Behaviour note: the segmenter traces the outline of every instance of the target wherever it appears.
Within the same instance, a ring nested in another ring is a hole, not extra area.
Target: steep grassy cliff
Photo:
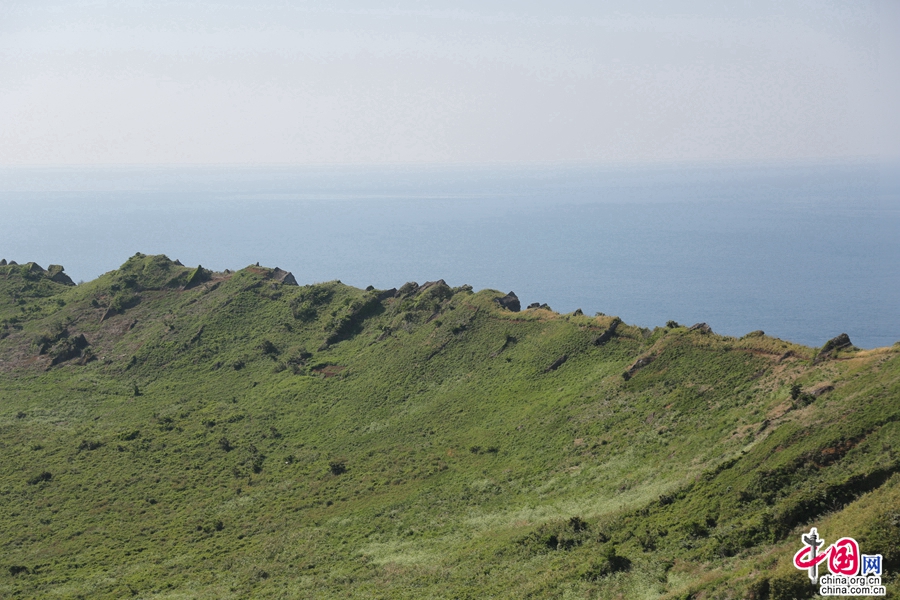
[[[787,598],[812,596],[816,588],[790,563],[801,533],[816,525],[827,542],[854,535],[866,554],[883,553],[888,593],[896,593],[900,547],[900,346],[863,352],[840,342],[815,350],[753,332],[739,339],[676,325],[647,331],[607,316],[561,315],[542,308],[513,312],[495,302],[505,294],[436,282],[389,291],[359,290],[336,281],[297,287],[283,271],[254,266],[225,274],[181,266],[162,256],[135,255],[116,271],[78,286],[33,264],[0,267],[0,597],[166,598],[328,597],[439,598]]]

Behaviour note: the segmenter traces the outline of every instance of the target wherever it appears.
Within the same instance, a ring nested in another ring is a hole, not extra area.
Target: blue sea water
[[[136,252],[163,253],[184,263],[221,270],[256,263],[291,270],[301,284],[337,279],[354,286],[399,287],[403,282],[445,279],[449,284],[516,292],[524,305],[542,301],[558,311],[615,314],[632,324],[654,328],[672,319],[684,324],[706,321],[718,333],[738,336],[759,328],[776,337],[815,346],[844,331],[860,347],[886,346],[900,340],[900,179],[897,168],[857,164],[623,166],[619,167],[562,166],[334,167],[232,168],[226,167],[0,168],[0,258],[62,264],[74,280],[88,280],[116,267]]]

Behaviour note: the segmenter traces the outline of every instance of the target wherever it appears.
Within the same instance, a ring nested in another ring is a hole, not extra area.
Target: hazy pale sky
[[[3,0],[0,4],[0,165],[34,164],[363,163],[527,162],[531,161],[630,162],[900,157],[900,1],[655,2],[371,1],[180,0],[174,1]]]

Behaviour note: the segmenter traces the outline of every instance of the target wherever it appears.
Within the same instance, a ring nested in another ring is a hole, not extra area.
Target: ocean
[[[865,163],[792,163],[784,165],[698,164],[601,167],[583,165],[334,167],[212,167],[0,168],[0,259],[62,264],[74,280],[89,280],[116,267],[136,252],[159,254],[216,270],[238,269],[253,263],[290,270],[301,284],[338,279],[352,286],[386,288],[443,278],[449,284],[516,292],[524,307],[533,302],[548,303],[555,311],[614,314],[631,324],[652,328],[673,320],[686,325],[706,321],[716,333],[737,336],[762,328],[767,334],[816,347],[845,331],[856,345],[867,349],[900,342],[900,169]]]

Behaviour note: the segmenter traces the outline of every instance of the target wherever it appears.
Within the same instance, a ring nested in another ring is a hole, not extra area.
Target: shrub
[[[329,469],[332,475],[338,476],[348,471],[345,462],[342,460],[337,460],[329,462]]]
[[[631,561],[627,558],[617,554],[616,550],[614,545],[610,544],[604,550],[599,560],[593,562],[585,569],[581,572],[581,578],[590,581],[595,581],[600,578],[615,573],[631,570]]]
[[[263,354],[273,358],[281,352],[278,349],[270,340],[266,339],[260,343],[259,348],[263,353]]]
[[[230,452],[233,448],[232,444],[228,438],[223,436],[223,437],[219,439],[218,444],[220,448],[226,452]]]
[[[31,485],[35,485],[42,482],[52,480],[52,475],[49,471],[45,471],[29,479],[28,482]]]

